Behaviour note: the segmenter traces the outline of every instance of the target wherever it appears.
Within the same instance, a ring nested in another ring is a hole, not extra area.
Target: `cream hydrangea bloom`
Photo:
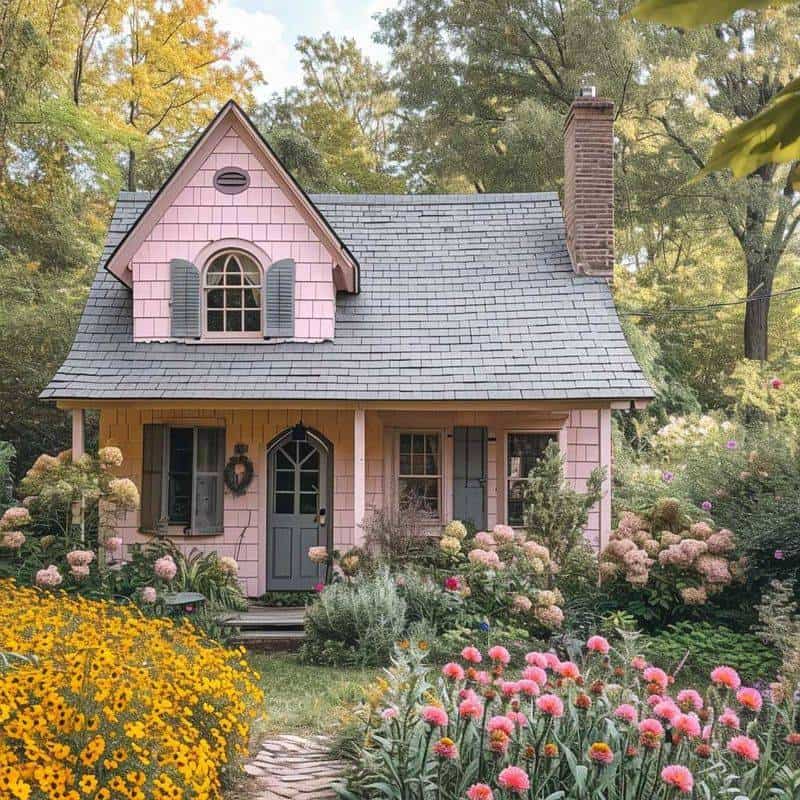
[[[119,448],[112,446],[108,446],[101,448],[98,452],[98,458],[101,463],[107,466],[112,466],[119,467],[123,462],[123,456],[121,451]]]
[[[444,536],[439,543],[439,548],[444,552],[451,555],[458,553],[461,549],[461,543],[459,539],[454,536]]]
[[[119,478],[110,481],[108,487],[110,495],[110,500],[122,509],[133,510],[139,507],[140,499],[139,492],[135,484],[129,478]]]
[[[444,528],[443,537],[450,537],[458,539],[460,541],[464,539],[467,534],[467,530],[464,524],[458,520],[453,520]]]

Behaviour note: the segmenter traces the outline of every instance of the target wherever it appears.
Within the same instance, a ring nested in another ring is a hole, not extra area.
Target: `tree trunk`
[[[127,184],[128,191],[136,191],[136,179],[135,175],[136,159],[135,151],[131,148],[128,154]]]
[[[750,301],[746,304],[744,330],[744,352],[746,358],[762,361],[766,361],[768,357],[768,321],[772,288],[775,269],[775,265],[770,263],[768,258],[755,256],[752,261],[748,258],[747,269],[747,296]]]

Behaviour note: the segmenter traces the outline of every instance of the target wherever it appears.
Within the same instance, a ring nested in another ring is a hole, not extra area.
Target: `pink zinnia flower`
[[[466,793],[468,800],[493,800],[493,793],[490,787],[484,783],[476,783],[469,787]]]
[[[436,706],[424,706],[421,712],[421,716],[424,721],[425,722],[433,727],[445,727],[448,723],[448,715],[443,709]]]
[[[481,670],[476,673],[475,677],[475,681],[480,685],[485,686],[491,684],[491,677],[487,671]]]
[[[319,594],[325,589],[325,584],[321,582],[319,582],[314,585],[314,591]]]
[[[535,666],[528,666],[523,670],[522,675],[525,680],[530,680],[535,682],[541,686],[547,683],[547,674],[541,667]]]
[[[784,383],[781,379],[777,377],[773,377],[768,384],[774,389],[780,389],[784,387]]]
[[[544,655],[547,664],[547,668],[554,670],[557,668],[560,663],[558,656],[554,653],[550,652],[546,652]]]
[[[527,718],[525,714],[521,712],[511,710],[506,714],[507,718],[511,721],[517,726],[521,728],[527,726],[528,722]]]
[[[477,698],[478,697],[470,697],[465,699],[460,703],[458,708],[459,714],[462,718],[471,719],[480,719],[483,713],[483,706]]]
[[[664,729],[660,722],[653,718],[646,718],[640,722],[638,728],[640,735],[640,741],[642,745],[649,748],[656,748],[664,734]]]
[[[381,718],[386,721],[392,720],[396,718],[398,714],[397,708],[391,706],[384,709],[381,713]]]
[[[681,765],[668,765],[662,770],[661,775],[662,780],[667,784],[676,788],[682,793],[689,794],[692,792],[694,780],[692,774],[689,769]]]
[[[436,755],[445,760],[452,760],[458,757],[458,751],[455,742],[448,737],[443,737],[436,742],[433,747],[433,751]]]
[[[646,703],[652,708],[662,702],[664,698],[658,694],[652,694],[648,696]]]
[[[638,717],[636,709],[631,704],[620,704],[613,712],[614,716],[630,724],[634,724]]]
[[[514,724],[512,720],[505,716],[494,716],[487,722],[487,728],[489,732],[500,730],[509,736],[514,732]]]
[[[501,664],[505,666],[510,662],[510,655],[508,651],[505,647],[498,645],[491,647],[488,651],[488,657],[493,661]]]
[[[641,656],[635,656],[631,661],[631,667],[638,671],[643,671],[647,667],[647,663],[645,659]]]
[[[726,708],[723,713],[719,718],[719,723],[725,727],[734,730],[738,730],[740,727],[740,720],[737,714],[731,708]]]
[[[761,710],[763,704],[763,700],[759,691],[754,688],[748,687],[742,687],[737,691],[736,698],[741,705],[750,710],[757,712]]]
[[[580,671],[576,664],[570,661],[560,662],[555,670],[562,678],[575,679],[580,677]]]
[[[719,686],[734,690],[741,686],[741,680],[737,672],[732,668],[724,665],[716,667],[712,672],[710,676],[712,681]]]
[[[442,667],[442,674],[449,679],[455,681],[459,681],[463,680],[465,676],[464,669],[458,664],[454,662],[449,662]]]
[[[519,693],[519,688],[517,682],[513,681],[500,681],[499,686],[501,692],[505,698],[510,698]]]
[[[481,663],[482,659],[482,656],[479,650],[473,646],[466,646],[461,652],[461,658],[469,663],[476,664]]]
[[[655,705],[653,711],[656,715],[673,723],[681,713],[680,710],[674,702],[670,699],[666,699]]]
[[[612,763],[614,759],[614,753],[610,746],[604,742],[594,742],[589,748],[588,753],[589,759],[603,765],[607,765]]]
[[[452,591],[457,591],[461,588],[461,584],[459,578],[455,576],[449,576],[444,581],[444,585],[447,590]]]
[[[675,729],[681,733],[691,738],[699,738],[701,735],[701,728],[699,720],[696,715],[692,714],[680,714],[673,722]]]
[[[698,711],[703,708],[703,700],[701,696],[696,690],[690,689],[684,689],[677,693],[677,702],[681,709],[685,711],[693,710]]]
[[[536,708],[543,713],[556,718],[561,717],[564,712],[564,708],[563,703],[558,696],[551,694],[545,694],[536,699]]]
[[[540,652],[533,651],[526,654],[525,660],[528,665],[544,669],[548,667],[548,661],[545,655]]]
[[[524,678],[517,682],[518,691],[527,697],[531,697],[539,695],[541,691],[538,682]]]
[[[756,761],[760,758],[760,753],[758,745],[754,740],[746,736],[739,735],[734,737],[729,741],[727,746],[728,750],[745,760],[750,761]]]
[[[588,650],[605,655],[609,654],[610,648],[610,644],[603,636],[595,635],[588,639],[586,646]]]
[[[644,669],[643,674],[644,679],[648,682],[659,686],[662,692],[667,688],[669,680],[667,674],[660,668],[651,666]]]
[[[502,770],[498,776],[497,781],[500,786],[510,792],[521,794],[528,791],[530,785],[529,778],[526,772],[520,768],[515,766],[510,766]]]
[[[712,725],[707,725],[703,727],[702,734],[702,738],[706,741],[710,740],[712,731]]]

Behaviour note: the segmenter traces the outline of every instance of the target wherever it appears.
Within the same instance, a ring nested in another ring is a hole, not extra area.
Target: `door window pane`
[[[524,494],[530,472],[543,454],[549,442],[557,440],[555,434],[551,433],[509,433],[507,437],[507,475],[506,479],[507,497],[507,521],[509,525],[520,526],[524,524]]]

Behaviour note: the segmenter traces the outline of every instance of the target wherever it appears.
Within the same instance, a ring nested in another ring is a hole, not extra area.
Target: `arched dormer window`
[[[212,336],[218,334],[236,334],[256,337],[262,334],[262,271],[258,263],[249,255],[240,251],[225,251],[214,256],[205,270],[203,289],[206,333]]]

